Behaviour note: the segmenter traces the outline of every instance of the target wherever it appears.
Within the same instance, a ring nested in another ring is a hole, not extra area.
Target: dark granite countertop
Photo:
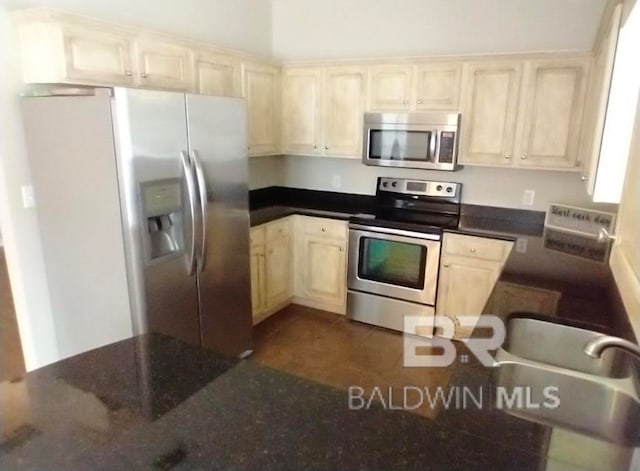
[[[517,418],[493,408],[491,395],[482,396],[481,407],[471,402],[440,410],[431,418],[383,406],[377,401],[368,409],[350,410],[348,393],[258,365],[250,359],[233,363],[211,352],[159,335],[146,335],[103,347],[28,373],[24,379],[0,384],[2,403],[1,413],[3,437],[0,446],[0,469],[51,470],[223,469],[250,470],[293,469],[382,469],[483,470],[539,470],[563,464],[562,443],[580,447],[591,446],[594,440],[577,436]],[[448,386],[468,389],[490,391],[493,385],[490,370],[472,362],[458,365]]]
[[[603,330],[634,341],[634,335],[616,289],[608,263],[588,259],[589,254],[606,259],[607,245],[592,244],[584,247],[572,240],[565,240],[555,232],[544,229],[544,212],[462,204],[459,228],[450,232],[518,241],[512,251],[501,274],[500,281],[525,286],[555,291],[560,293],[557,316],[589,323]],[[279,187],[251,191],[251,225],[254,226],[294,214],[324,217],[345,220],[358,213],[373,213],[375,202],[372,196]],[[576,256],[576,251],[582,250],[582,256]]]

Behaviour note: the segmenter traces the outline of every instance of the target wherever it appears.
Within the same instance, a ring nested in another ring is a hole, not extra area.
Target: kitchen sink
[[[559,426],[597,438],[624,445],[640,445],[640,377],[638,369],[640,361],[627,351],[617,348],[605,348],[598,359],[585,354],[585,345],[604,336],[597,331],[536,318],[514,317],[507,322],[507,336],[504,344],[496,353],[496,405],[503,411],[519,417],[553,426]]]

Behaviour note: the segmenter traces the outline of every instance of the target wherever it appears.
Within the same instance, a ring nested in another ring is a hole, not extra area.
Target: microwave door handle
[[[429,156],[428,160],[434,162],[435,162],[436,158],[437,134],[438,134],[437,130],[433,130],[431,133],[430,139],[429,152]]]

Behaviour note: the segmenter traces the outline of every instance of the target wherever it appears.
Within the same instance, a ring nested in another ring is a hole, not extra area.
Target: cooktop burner
[[[461,184],[457,183],[385,178],[378,178],[376,194],[376,205],[374,213],[368,214],[358,214],[350,218],[350,223],[365,226],[381,227],[428,233],[441,233],[443,229],[455,229],[459,225]]]

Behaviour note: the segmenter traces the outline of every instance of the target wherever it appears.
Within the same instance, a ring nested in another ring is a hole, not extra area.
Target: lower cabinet
[[[453,323],[455,328],[452,338],[467,338],[472,334],[475,324],[482,313],[489,299],[513,245],[512,241],[493,239],[449,233],[444,233],[440,267],[436,305],[436,316],[448,317]],[[467,323],[461,323],[460,316],[475,318],[475,322]],[[442,329],[436,328],[436,335],[448,336]]]
[[[254,324],[262,320],[288,304],[292,296],[292,252],[291,219],[289,217],[263,225],[251,229],[251,268],[252,308]]]
[[[295,275],[294,292],[294,303],[305,305],[341,314],[346,314],[346,284],[348,227],[346,222],[334,220],[302,216],[297,216],[294,223],[295,231],[295,248],[294,271]]]
[[[254,325],[292,302],[342,314],[346,313],[346,282],[348,229],[347,222],[329,219],[294,215],[252,228],[251,233],[251,275],[253,316]]]
[[[490,313],[505,317],[514,312],[522,311],[553,316],[557,313],[558,306],[561,296],[561,292],[502,281],[497,284],[493,294],[491,305]]]

